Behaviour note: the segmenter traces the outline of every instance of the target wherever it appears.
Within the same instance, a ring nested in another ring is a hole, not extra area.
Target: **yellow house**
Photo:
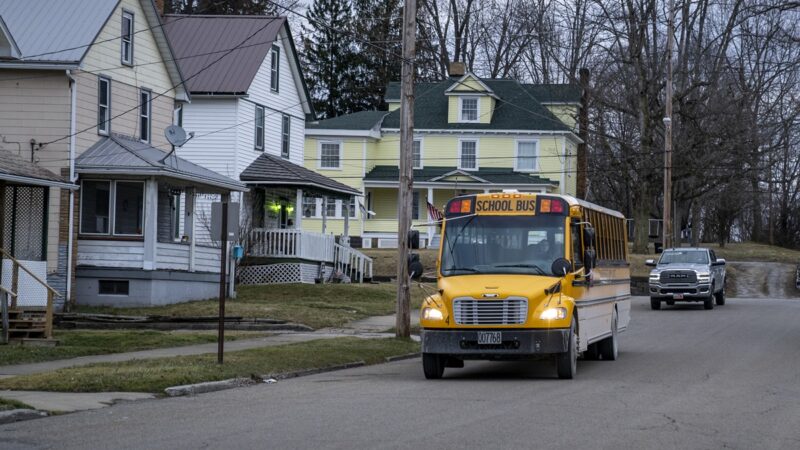
[[[581,89],[574,85],[531,85],[508,79],[482,79],[470,73],[438,82],[418,83],[415,88],[413,226],[420,231],[421,246],[438,246],[438,227],[432,223],[448,199],[464,193],[491,192],[513,189],[523,192],[576,193],[576,149],[581,141],[577,134],[577,118],[580,107]],[[367,111],[306,123],[305,166],[310,169],[361,191],[364,197],[348,201],[309,197],[303,199],[303,229],[344,235],[346,226],[353,245],[367,247],[396,247],[400,133],[400,83],[391,83],[386,90],[387,111]]]

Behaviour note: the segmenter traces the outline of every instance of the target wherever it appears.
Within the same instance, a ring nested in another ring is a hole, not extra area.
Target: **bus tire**
[[[598,343],[593,343],[588,345],[587,350],[583,354],[585,360],[600,360],[600,354],[598,346]]]
[[[570,327],[568,342],[568,347],[567,351],[556,355],[556,365],[558,377],[561,379],[572,379],[575,377],[577,370],[577,352],[578,354],[577,343],[576,328],[574,318]]]
[[[422,357],[423,361],[423,370],[426,379],[440,379],[443,375],[445,367],[445,357],[437,354],[423,353]]]
[[[650,300],[650,305],[652,310],[660,310],[661,308],[661,300],[657,298],[651,297]]]
[[[719,292],[714,294],[715,298],[716,305],[721,306],[725,305],[725,286],[723,282],[723,286],[722,288]]]
[[[714,307],[714,287],[712,284],[708,297],[704,298],[703,305],[705,310],[712,310]]]
[[[618,357],[617,323],[618,323],[617,311],[615,308],[612,313],[611,330],[611,336],[608,337],[598,342],[599,353],[603,360],[615,361]]]

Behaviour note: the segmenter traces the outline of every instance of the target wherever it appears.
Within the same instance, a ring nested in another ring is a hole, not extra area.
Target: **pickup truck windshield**
[[[672,251],[664,252],[659,260],[659,264],[671,264],[675,263],[698,264],[708,264],[709,262],[707,252],[702,250],[688,250],[684,251]]]
[[[565,218],[561,216],[472,216],[448,221],[445,231],[441,264],[442,276],[483,273],[502,274],[519,274],[550,275],[550,268],[554,260],[565,255],[564,232]]]

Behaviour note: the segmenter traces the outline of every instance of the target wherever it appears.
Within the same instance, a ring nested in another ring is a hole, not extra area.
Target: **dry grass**
[[[383,339],[363,339],[350,337],[314,341],[226,353],[224,365],[217,364],[216,355],[211,354],[96,364],[63,369],[51,372],[10,378],[0,380],[0,389],[57,391],[64,392],[106,392],[117,391],[158,393],[171,386],[227,379],[237,377],[256,377],[309,369],[330,367],[360,361],[370,364],[382,363],[386,357],[406,354],[419,351],[419,343],[410,340],[389,338]]]
[[[376,276],[397,278],[397,262],[398,249],[361,249],[362,252],[373,259],[373,274]],[[432,277],[436,269],[436,261],[438,257],[438,249],[421,249],[412,251],[418,253],[426,274],[429,273]]]
[[[287,284],[256,286],[239,286],[237,298],[226,301],[226,315],[253,318],[271,318],[304,324],[316,329],[327,327],[339,327],[351,321],[371,316],[387,315],[395,313],[396,295],[396,283],[379,283],[377,284]],[[129,315],[199,316],[212,316],[218,314],[218,302],[214,299],[154,307],[132,308],[90,307],[82,306],[77,308],[78,312],[84,312]],[[418,308],[426,295],[420,288],[413,286],[411,291],[412,297],[412,308]]]

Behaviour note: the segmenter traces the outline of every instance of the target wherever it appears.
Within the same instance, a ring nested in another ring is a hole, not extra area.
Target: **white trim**
[[[424,138],[421,136],[413,138],[413,142],[419,142],[419,152],[420,156],[419,160],[420,166],[413,166],[413,143],[412,146],[412,169],[424,169]]]
[[[459,170],[475,171],[479,170],[479,139],[475,138],[458,138],[458,146],[457,150],[458,154],[458,164],[457,166]],[[462,162],[462,142],[475,142],[475,167],[469,168],[463,167]]]
[[[539,163],[540,159],[540,144],[539,139],[519,139],[515,139],[515,150],[514,167],[514,171],[518,172],[529,173],[540,172],[540,167]],[[520,154],[519,149],[519,145],[522,143],[535,143],[534,164],[534,168],[530,169],[520,168],[519,165]]]
[[[342,171],[343,146],[343,141],[339,140],[318,140],[317,145],[317,170],[335,170]],[[334,144],[338,145],[339,149],[338,160],[338,165],[335,167],[322,167],[322,157],[321,153],[323,144]]]
[[[460,135],[469,134],[475,134],[524,135],[563,135],[569,138],[576,143],[584,143],[573,131],[555,131],[533,130],[478,130],[460,129],[456,130],[452,129],[415,129],[415,133],[440,134]],[[381,132],[388,134],[399,133],[399,128],[384,128]]]
[[[462,95],[465,93],[461,91],[455,91],[457,86],[463,86],[466,79],[468,78],[472,78],[480,85],[486,90],[484,91],[473,91],[478,94],[488,95],[499,99],[492,89],[487,86],[482,80],[471,72],[467,71],[461,78],[456,81],[445,91],[445,95]]]
[[[458,100],[458,123],[479,123],[481,117],[480,112],[481,100],[480,96],[476,95],[459,95]],[[470,119],[471,120],[464,119],[463,114],[463,102],[465,99],[476,100],[476,115],[474,120]]]
[[[382,138],[380,129],[362,130],[325,129],[313,129],[305,128],[305,134],[308,138],[309,136],[322,137],[363,137],[377,139]]]
[[[451,171],[437,177],[431,179],[430,181],[435,182],[451,176],[457,175],[461,175],[469,177],[479,182],[484,183],[491,183],[486,180],[469,173],[469,172],[464,169],[457,169],[452,171]]]
[[[62,182],[52,181],[45,179],[36,178],[0,173],[0,180],[2,180],[24,184],[34,185],[38,186],[55,187],[63,189],[75,190],[78,189],[78,185]]]

